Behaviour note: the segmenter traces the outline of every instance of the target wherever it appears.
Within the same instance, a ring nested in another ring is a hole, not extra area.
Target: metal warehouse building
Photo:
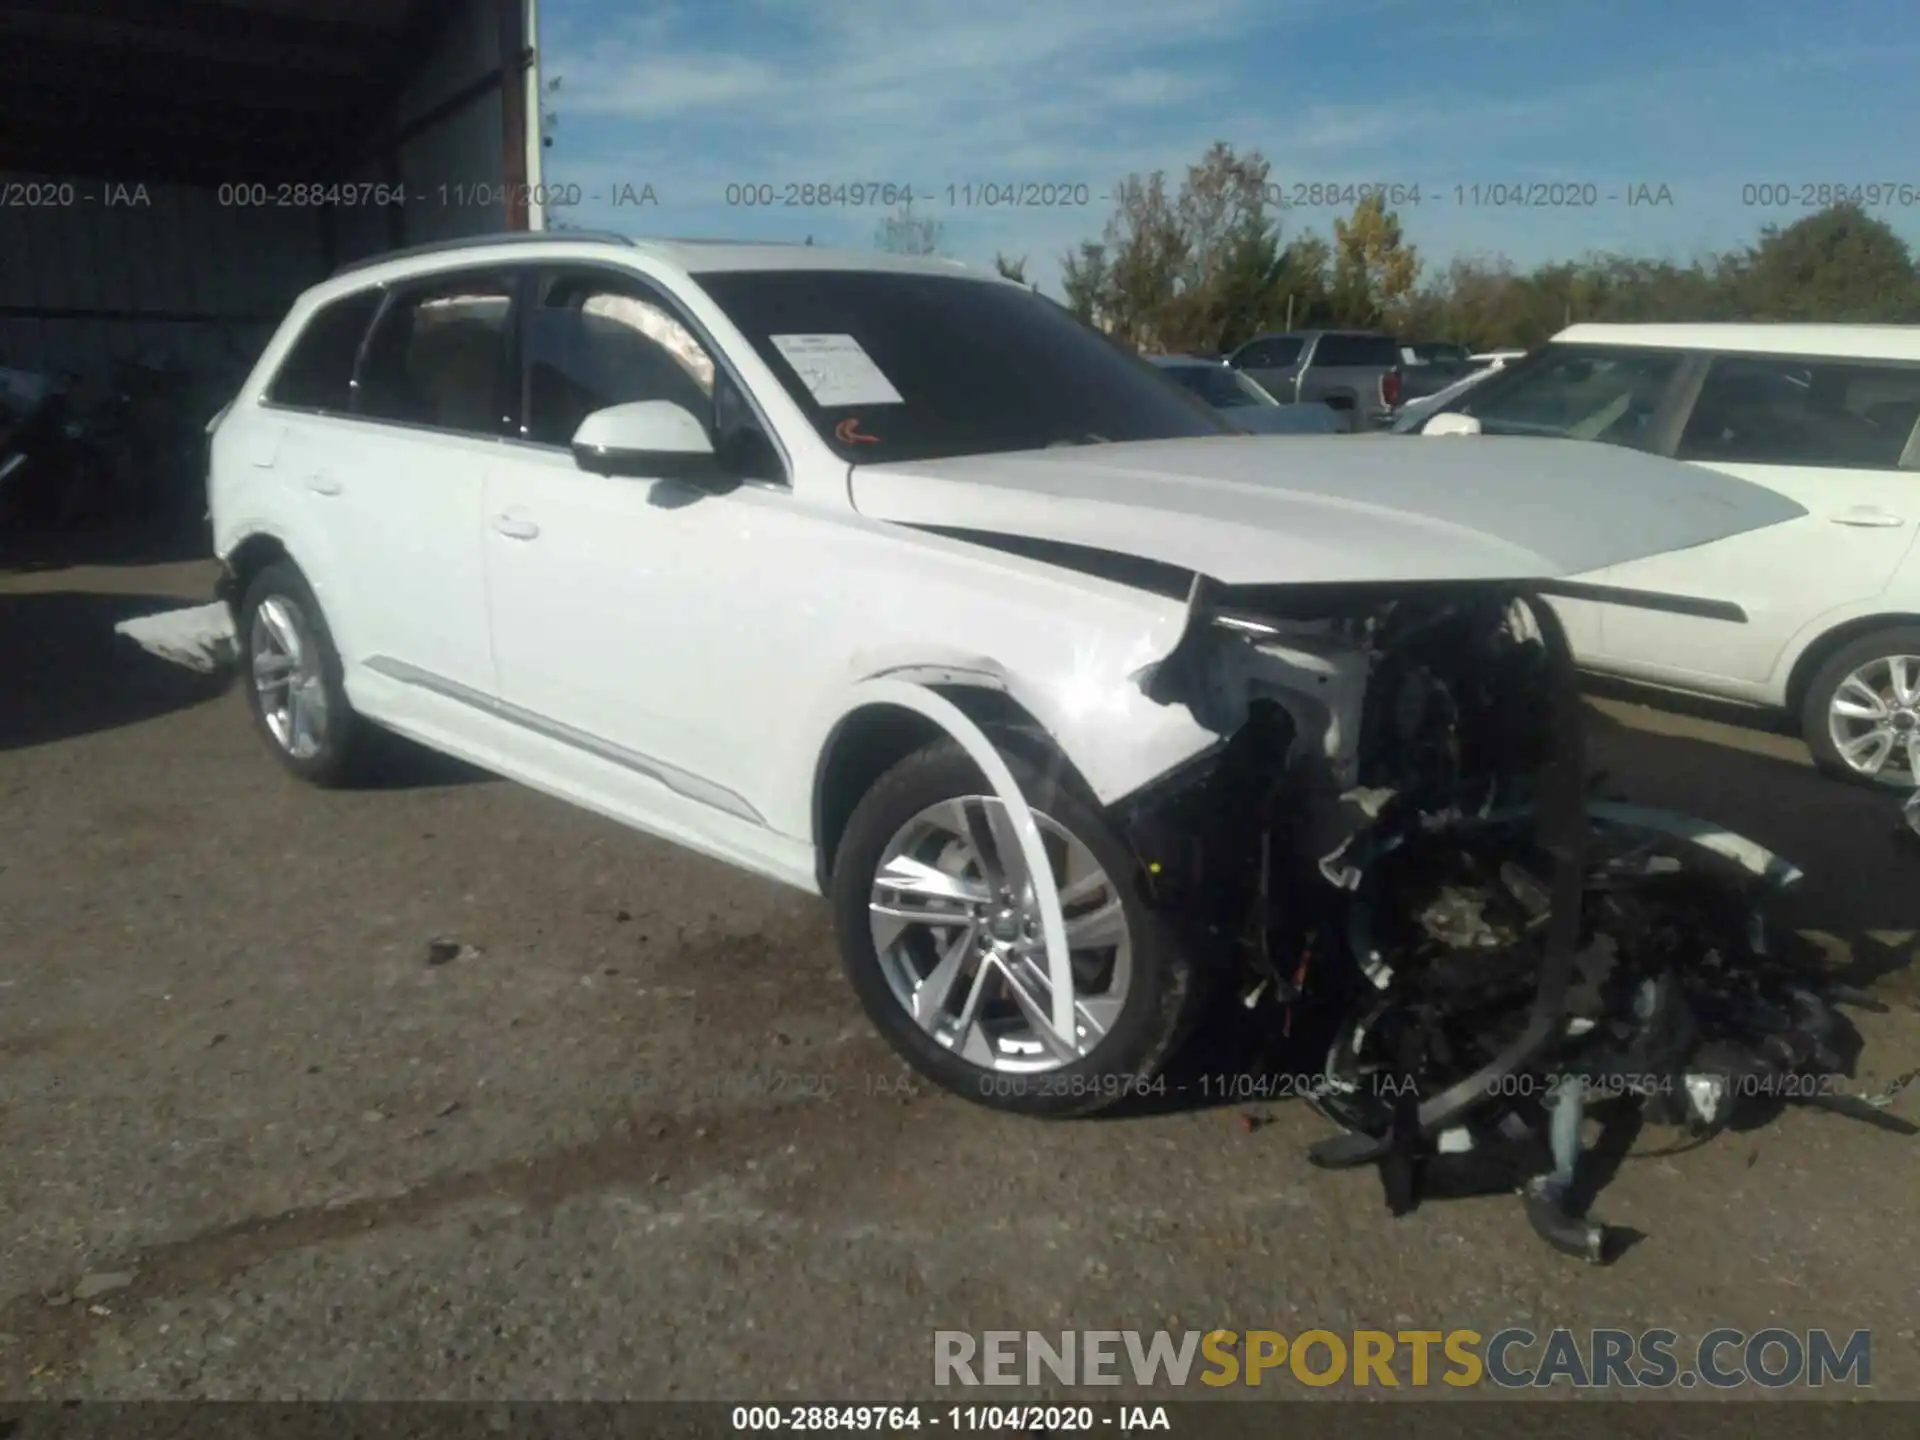
[[[210,395],[245,371],[295,294],[345,261],[402,245],[458,235],[541,225],[525,202],[541,171],[535,0],[0,0],[0,369],[71,372],[99,384],[127,361],[186,369]]]

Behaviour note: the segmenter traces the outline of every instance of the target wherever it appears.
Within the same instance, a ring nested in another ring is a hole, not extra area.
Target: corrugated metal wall
[[[393,157],[371,159],[358,173],[337,178],[379,183],[403,180],[410,199],[398,217],[375,205],[317,210],[224,204],[215,189],[151,185],[141,194],[130,182],[72,181],[80,197],[67,206],[0,206],[0,368],[74,371],[91,387],[106,382],[115,360],[184,367],[207,379],[243,374],[294,297],[342,261],[409,244],[502,229],[508,219],[502,202],[504,102],[501,87],[485,88],[504,62],[499,0],[466,0],[423,59],[415,80],[396,103],[392,126],[402,141]]]
[[[222,206],[215,191],[191,187],[76,181],[73,204],[0,206],[0,365],[27,370],[71,370],[92,381],[104,380],[113,360],[137,360],[204,373],[229,369],[255,356],[291,299],[325,267],[321,230],[312,212]],[[0,176],[3,183],[32,177]]]

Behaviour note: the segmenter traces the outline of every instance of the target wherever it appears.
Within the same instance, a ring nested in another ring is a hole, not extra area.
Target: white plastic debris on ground
[[[232,665],[236,656],[236,638],[230,611],[223,602],[169,611],[119,622],[114,629],[154,655],[204,674]]]

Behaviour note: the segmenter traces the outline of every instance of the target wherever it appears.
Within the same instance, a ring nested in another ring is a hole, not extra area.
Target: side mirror
[[[571,449],[580,469],[602,475],[681,480],[716,489],[724,479],[707,427],[687,409],[671,401],[633,401],[590,413],[575,431]]]
[[[1426,436],[1477,436],[1483,433],[1480,421],[1471,415],[1449,412],[1432,417],[1421,428],[1420,433]]]

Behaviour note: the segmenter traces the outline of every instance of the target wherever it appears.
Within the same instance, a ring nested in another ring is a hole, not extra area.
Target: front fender
[[[1111,658],[1108,663],[1086,663],[1052,676],[1023,673],[993,658],[959,651],[856,655],[854,680],[797,728],[783,773],[806,785],[781,799],[781,815],[811,816],[811,778],[834,735],[848,718],[866,707],[894,703],[900,687],[971,686],[1004,694],[1035,720],[1103,805],[1114,803],[1217,743],[1219,736],[1203,727],[1184,704],[1160,704],[1148,699],[1135,676],[1172,647],[1167,638],[1154,637],[1159,641]]]

